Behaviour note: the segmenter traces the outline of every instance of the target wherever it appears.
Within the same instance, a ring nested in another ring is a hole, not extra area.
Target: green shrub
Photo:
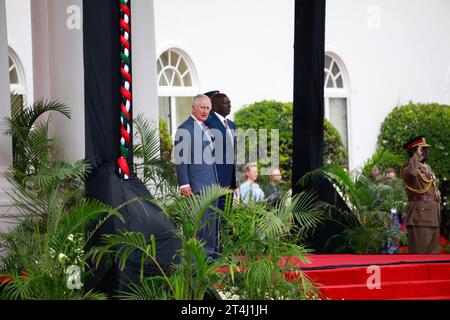
[[[423,134],[427,136],[427,142],[431,145],[429,163],[440,182],[440,189],[442,193],[442,199],[443,208],[447,213],[447,217],[450,207],[448,201],[450,193],[450,121],[450,106],[433,103],[427,104],[415,104],[411,102],[407,105],[396,107],[388,116],[382,125],[380,134],[378,138],[378,148],[385,149],[395,154],[402,155],[407,158],[406,152],[403,148],[404,143],[411,137]]]
[[[171,159],[171,153],[173,149],[173,143],[172,138],[169,132],[167,123],[164,119],[159,119],[160,144],[160,149],[161,159],[168,161],[172,160]]]
[[[292,103],[286,103],[275,101],[264,100],[247,106],[235,113],[236,128],[246,130],[252,128],[257,130],[264,129],[270,130],[273,129],[279,129],[280,165],[283,175],[284,181],[290,185],[292,173],[292,161],[293,139],[292,133],[293,119],[293,107]],[[346,152],[341,138],[338,132],[329,121],[325,120],[324,127],[324,163],[328,164],[347,165],[347,160]],[[268,144],[270,149],[270,138]],[[253,146],[247,146],[248,149]]]
[[[343,143],[340,135],[336,128],[326,119],[324,119],[324,164],[333,164],[346,167],[348,165],[347,160],[347,153]]]

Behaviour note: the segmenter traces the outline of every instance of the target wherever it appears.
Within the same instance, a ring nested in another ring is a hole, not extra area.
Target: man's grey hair
[[[203,94],[200,94],[196,95],[193,99],[192,104],[193,106],[197,106],[199,102],[200,101],[206,99],[210,99],[209,97]]]

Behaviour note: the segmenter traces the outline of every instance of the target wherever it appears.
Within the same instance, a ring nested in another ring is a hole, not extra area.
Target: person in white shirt
[[[240,200],[247,204],[251,201],[254,202],[263,201],[265,197],[263,190],[260,187],[255,181],[257,180],[258,176],[258,169],[256,164],[246,164],[245,171],[246,181],[239,186],[239,190]]]

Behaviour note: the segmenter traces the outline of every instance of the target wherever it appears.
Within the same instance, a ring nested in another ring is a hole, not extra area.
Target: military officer
[[[426,136],[418,136],[408,141],[404,146],[410,156],[410,160],[401,168],[401,177],[404,182],[408,198],[408,202],[406,210],[406,221],[409,253],[418,254],[435,254],[439,253],[440,218],[440,203],[441,197],[436,178],[430,166],[426,163],[430,157],[428,153],[430,145],[426,143]]]

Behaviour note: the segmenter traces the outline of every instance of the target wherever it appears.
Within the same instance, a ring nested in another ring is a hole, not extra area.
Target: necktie
[[[209,132],[205,124],[202,121],[201,126],[204,133],[208,139],[210,143],[209,146],[214,150],[213,138],[212,137],[209,133]]]
[[[232,148],[233,146],[234,148],[234,139],[233,134],[230,128],[229,129],[227,118],[225,118],[224,121],[224,126],[226,130],[226,132],[229,136],[230,140],[229,138],[229,142]]]

